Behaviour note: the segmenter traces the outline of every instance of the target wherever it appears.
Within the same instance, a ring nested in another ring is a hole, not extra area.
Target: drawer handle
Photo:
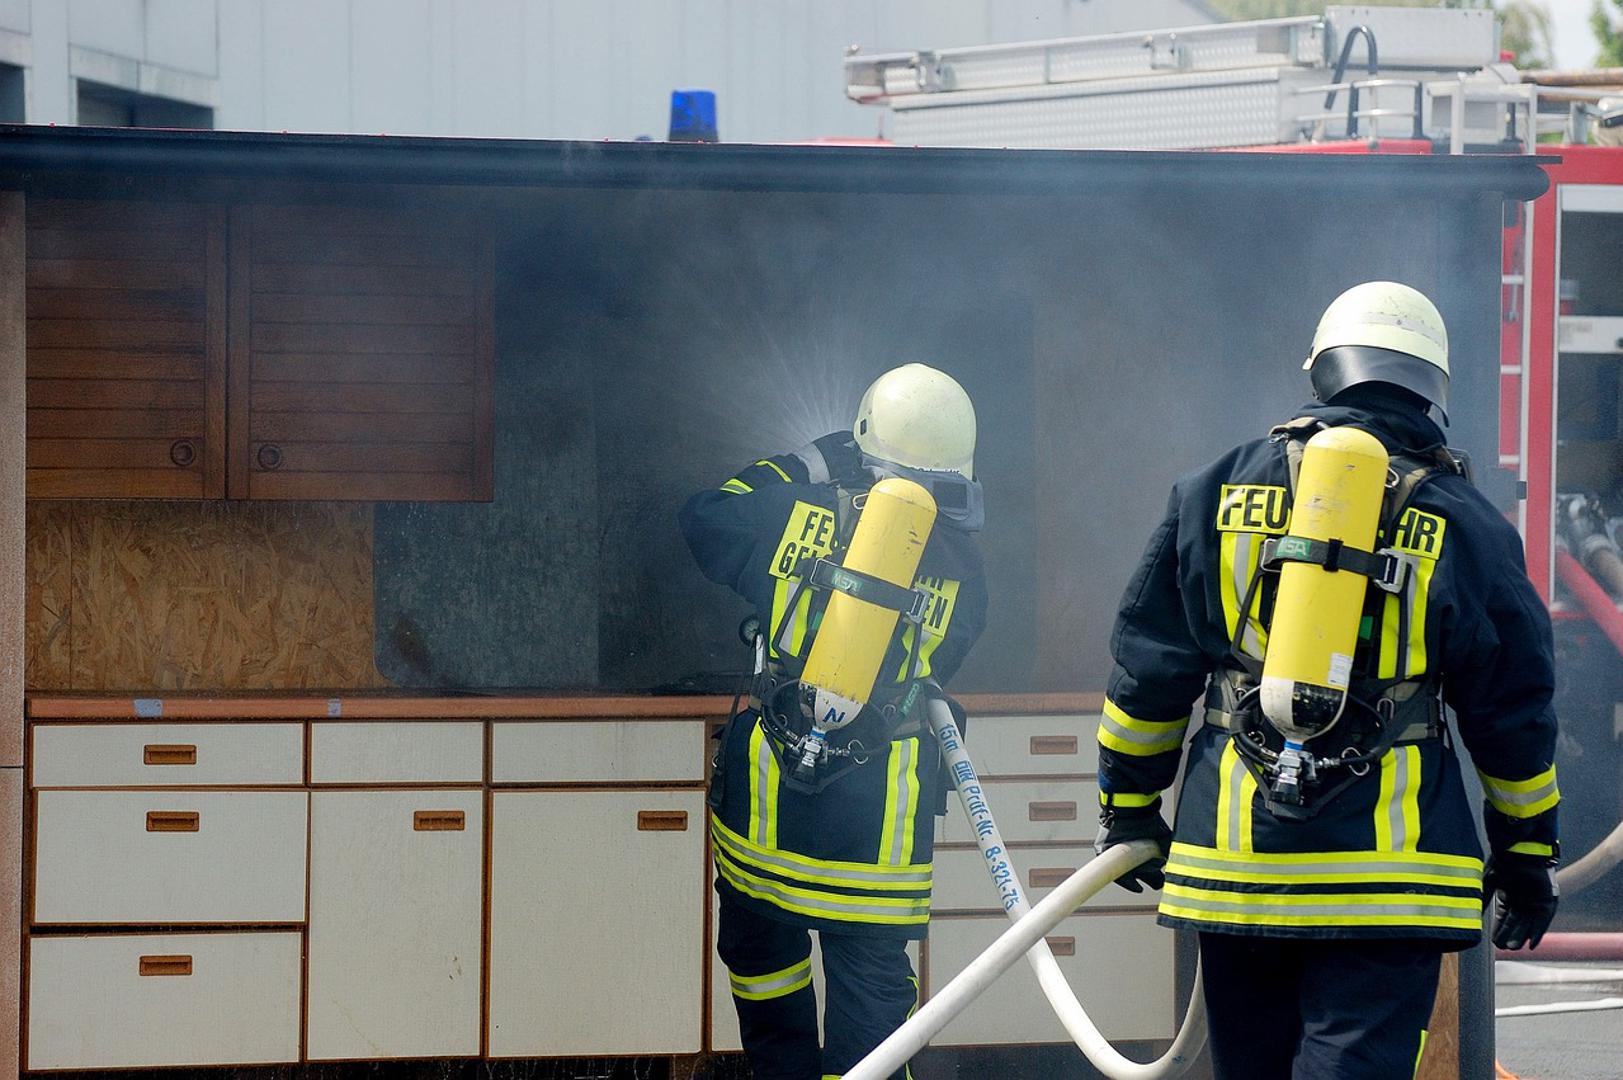
[[[1076,821],[1078,816],[1077,803],[1073,801],[1055,801],[1053,802],[1032,802],[1028,804],[1029,821]]]
[[[146,832],[198,832],[200,828],[200,814],[196,812],[172,811],[149,811],[146,815]]]
[[[1034,756],[1057,755],[1076,755],[1080,749],[1077,736],[1035,735],[1030,737],[1030,754]]]
[[[1034,888],[1056,888],[1069,878],[1076,872],[1076,868],[1033,868],[1029,874],[1029,887]]]
[[[686,811],[675,811],[663,810],[659,811],[645,810],[637,813],[637,826],[640,831],[686,831],[688,827],[688,815]]]
[[[414,812],[413,825],[415,831],[464,831],[466,826],[465,819],[465,812],[445,810],[420,810]]]
[[[163,766],[168,765],[195,765],[197,760],[197,749],[195,745],[181,744],[146,744],[143,749],[143,763],[147,765]]]
[[[139,975],[143,977],[152,976],[190,976],[193,972],[193,960],[191,955],[148,955],[139,957]]]
[[[1047,937],[1045,940],[1054,956],[1074,956],[1076,952],[1076,938],[1067,936],[1065,937]]]

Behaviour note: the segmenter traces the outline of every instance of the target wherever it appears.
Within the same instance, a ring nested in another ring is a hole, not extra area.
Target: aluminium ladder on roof
[[[1378,40],[1381,70],[1401,72],[1406,78],[1364,79],[1356,118],[1333,134],[1409,135],[1414,131],[1422,81],[1480,70],[1498,59],[1498,28],[1492,12],[1482,9],[1427,9],[1332,7],[1323,15],[919,52],[849,55],[846,61],[847,95],[859,102],[889,106],[891,139],[901,144],[1089,148],[1190,148],[1264,145],[1327,137],[1325,108],[1312,99],[1325,96],[1336,56],[1353,27],[1367,26]],[[1362,49],[1349,57],[1360,70],[1365,65]]]

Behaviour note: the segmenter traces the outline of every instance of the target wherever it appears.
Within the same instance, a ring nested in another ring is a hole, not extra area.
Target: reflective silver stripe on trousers
[[[929,901],[925,899],[910,900],[907,904],[891,906],[861,903],[861,898],[854,897],[849,900],[834,900],[828,893],[813,897],[791,893],[769,881],[754,881],[740,878],[735,880],[734,873],[724,861],[718,860],[718,868],[727,879],[743,891],[764,893],[780,901],[791,910],[897,918],[917,917],[928,913]]]
[[[735,993],[745,993],[764,997],[773,996],[774,992],[789,990],[809,977],[811,965],[808,959],[782,971],[765,976],[755,977],[742,977],[729,973],[731,985]]]
[[[1286,879],[1306,875],[1395,874],[1425,874],[1435,876],[1461,878],[1461,887],[1476,887],[1481,875],[1480,868],[1437,864],[1395,861],[1373,861],[1276,864],[1256,862],[1213,859],[1175,852],[1169,859],[1168,872],[1177,872],[1182,865],[1199,869],[1226,870],[1259,875],[1276,875]]]
[[[840,879],[842,885],[845,881],[885,883],[913,882],[920,889],[928,887],[932,879],[932,871],[885,871],[826,866],[809,866],[765,852],[742,849],[712,830],[716,843],[725,849],[729,855],[739,862],[791,876],[811,876]]]
[[[890,849],[886,854],[886,860],[891,865],[902,865],[904,841],[909,827],[911,800],[911,774],[915,764],[915,743],[911,739],[893,743],[894,750],[899,756],[896,778],[896,805]]]

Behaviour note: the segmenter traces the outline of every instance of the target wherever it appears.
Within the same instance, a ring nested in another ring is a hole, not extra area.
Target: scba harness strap
[[[1289,534],[1263,540],[1257,567],[1247,587],[1226,664],[1209,688],[1205,722],[1232,734],[1237,749],[1265,792],[1271,789],[1269,773],[1279,761],[1273,730],[1262,717],[1257,698],[1262,662],[1243,651],[1240,641],[1264,579],[1292,561],[1360,574],[1385,593],[1401,595],[1414,584],[1418,557],[1389,546],[1375,552]],[[1311,799],[1301,807],[1268,800],[1269,809],[1288,817],[1309,817],[1368,771],[1394,745],[1446,736],[1439,697],[1441,683],[1434,677],[1377,680],[1366,675],[1354,681],[1363,694],[1348,693],[1348,704],[1367,720],[1356,730],[1340,754],[1317,759],[1316,764],[1337,776],[1321,776]],[[1423,484],[1438,476],[1452,474],[1469,478],[1468,461],[1458,453],[1439,445],[1417,454],[1399,452],[1392,455],[1377,536],[1389,537]],[[1271,429],[1270,441],[1284,443],[1291,493],[1296,491],[1307,440],[1328,425],[1313,417],[1301,417]],[[1423,625],[1408,632],[1424,634]]]
[[[809,793],[818,793],[851,770],[869,762],[871,749],[861,739],[867,732],[876,746],[907,735],[911,725],[919,724],[914,714],[920,697],[924,635],[921,628],[932,598],[925,590],[907,588],[840,564],[862,507],[862,493],[838,489],[836,544],[831,555],[803,558],[790,573],[795,581],[771,634],[779,659],[769,660],[764,649],[757,649],[757,670],[750,704],[759,711],[772,751],[784,768],[784,784]],[[800,761],[813,725],[807,701],[809,688],[799,680],[805,658],[790,651],[790,623],[806,589],[829,594],[837,592],[897,613],[914,628],[905,671],[889,701],[865,705],[855,721],[844,730],[850,735],[842,744],[824,740],[815,780],[796,779],[794,765]]]

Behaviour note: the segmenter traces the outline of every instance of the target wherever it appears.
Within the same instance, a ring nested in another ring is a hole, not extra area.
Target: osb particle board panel
[[[81,502],[29,508],[29,687],[41,689],[256,689],[361,688],[387,685],[373,667],[372,522],[369,506],[324,504]]]

